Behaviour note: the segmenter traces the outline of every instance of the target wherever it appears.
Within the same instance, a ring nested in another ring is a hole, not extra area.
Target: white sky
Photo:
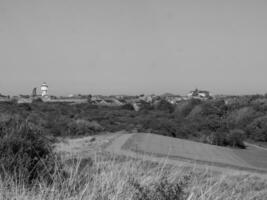
[[[49,84],[49,94],[62,95],[74,93],[93,94],[145,94],[171,92],[177,94],[184,94],[196,87],[209,90],[216,94],[250,94],[267,92],[267,1],[251,0],[227,0],[215,1],[197,0],[193,1],[165,0],[72,0],[22,0],[0,0],[0,93],[9,94],[30,94],[33,87],[39,87],[44,80]]]

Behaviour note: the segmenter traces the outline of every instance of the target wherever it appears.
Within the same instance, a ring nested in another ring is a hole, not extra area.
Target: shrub
[[[156,105],[156,109],[163,111],[166,111],[170,113],[174,112],[175,107],[170,103],[168,101],[164,100],[160,100]]]
[[[95,121],[90,122],[90,121],[85,120],[81,119],[79,119],[72,122],[68,125],[68,130],[69,134],[67,135],[91,135],[100,132],[104,130],[104,128]]]
[[[244,126],[250,122],[258,116],[259,116],[259,112],[258,114],[252,107],[242,107],[244,108],[237,109],[229,114],[226,119],[229,125],[229,126],[234,127],[240,127],[240,128]]]
[[[65,116],[64,115],[60,115],[56,113],[52,113],[52,112],[47,115],[47,117],[46,122],[44,126],[44,128],[48,130],[50,135],[57,136],[66,136],[68,128],[68,124],[70,120]]]
[[[52,148],[49,140],[44,137],[40,131],[30,126],[27,122],[21,120],[15,119],[0,124],[0,177],[3,179],[11,178],[15,181],[21,181],[28,184],[33,183],[35,180],[40,179],[51,182],[53,178],[53,174],[57,173],[57,166],[55,162],[56,158],[52,152]]]
[[[184,191],[185,184],[181,182],[170,182],[166,177],[162,177],[159,181],[153,184],[148,186],[146,185],[141,185],[138,181],[134,180],[130,181],[130,183],[132,186],[134,190],[133,200],[182,200],[186,199],[186,195]]]
[[[145,102],[147,101],[140,100],[139,103],[140,107],[140,111],[148,111],[153,110],[153,106],[149,103]]]
[[[201,100],[196,99],[192,99],[188,101],[183,101],[176,105],[175,114],[179,116],[187,117],[193,109],[195,106],[200,105],[202,104]]]
[[[43,102],[42,98],[38,97],[36,98],[34,98],[32,102],[33,103],[43,103]]]
[[[237,129],[233,130],[232,130],[228,133],[227,137],[228,135],[227,141],[228,145],[232,147],[245,148],[244,140],[245,136],[244,131]]]
[[[207,142],[214,145],[223,146],[228,146],[240,148],[245,148],[244,142],[244,131],[237,129],[233,130],[232,129],[229,133],[223,132],[212,132],[209,137],[208,135]]]
[[[227,146],[227,137],[226,133],[222,132],[212,132],[210,135],[210,137],[209,135],[207,139],[208,143],[209,143],[213,145],[223,146]]]
[[[132,104],[128,103],[120,107],[122,108],[122,109],[134,111],[134,108]]]

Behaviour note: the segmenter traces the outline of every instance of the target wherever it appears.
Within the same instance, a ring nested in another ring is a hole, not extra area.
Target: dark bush
[[[158,110],[165,111],[170,113],[174,112],[175,108],[174,105],[173,105],[167,101],[165,100],[160,100],[156,105],[156,109]]]
[[[0,176],[4,179],[8,178],[12,178],[16,181],[22,181],[28,184],[33,183],[36,179],[40,180],[41,179],[51,183],[53,175],[57,173],[57,167],[59,167],[56,162],[56,157],[53,153],[52,148],[48,139],[44,137],[40,131],[30,126],[31,125],[24,121],[16,119],[11,120],[0,124]]]
[[[192,100],[184,101],[183,101],[179,103],[176,105],[176,109],[175,111],[176,115],[184,117],[187,117],[194,108],[195,106],[200,105],[202,104],[201,100],[195,99],[190,99]]]
[[[129,110],[133,111],[134,109],[133,105],[129,103],[126,104],[120,107],[123,109],[128,110]]]
[[[228,133],[227,142],[228,144],[227,145],[232,147],[245,148],[244,140],[245,136],[244,131],[237,129],[233,130],[232,130]]]
[[[141,100],[139,102],[140,110],[143,111],[148,111],[146,112],[153,110],[153,106],[149,103],[145,101]]]
[[[213,132],[208,136],[206,141],[211,144],[221,146],[228,146],[236,148],[245,148],[244,141],[244,131],[236,129],[237,130],[232,130],[228,133],[224,132]]]
[[[79,135],[92,135],[100,132],[104,130],[104,128],[95,121],[89,121],[81,119],[76,119],[78,120],[73,121],[68,124],[68,135],[78,136]]]
[[[135,200],[182,200],[186,199],[186,193],[184,192],[184,188],[186,184],[182,182],[171,182],[164,177],[155,183],[150,185],[141,185],[138,181],[134,180],[131,180],[130,183],[132,186],[135,192],[133,198]]]
[[[39,98],[34,98],[32,102],[33,103],[42,103],[43,102],[42,98],[38,97]]]
[[[207,139],[208,143],[212,144],[213,145],[223,146],[227,146],[227,134],[223,132],[212,132],[208,137]]]

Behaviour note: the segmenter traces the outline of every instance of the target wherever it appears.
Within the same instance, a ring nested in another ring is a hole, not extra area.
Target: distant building
[[[37,95],[37,88],[34,88],[32,92],[32,97],[36,97]]]
[[[6,96],[0,93],[0,101],[10,101],[10,97],[8,96]]]
[[[32,98],[24,98],[24,97],[20,95],[20,96],[17,101],[18,104],[28,104],[32,103]]]
[[[165,100],[172,104],[176,104],[184,99],[182,98],[184,97],[182,97],[178,95],[174,96],[168,96],[164,98]]]
[[[187,94],[188,98],[192,98],[197,99],[206,100],[212,98],[211,94],[210,93],[210,92],[203,90],[194,89],[196,90],[189,92],[188,96]]]
[[[139,100],[142,100],[148,103],[152,103],[154,98],[155,98],[155,95],[140,95],[139,98]]]
[[[44,82],[41,86],[41,96],[44,97],[48,95],[48,85]]]

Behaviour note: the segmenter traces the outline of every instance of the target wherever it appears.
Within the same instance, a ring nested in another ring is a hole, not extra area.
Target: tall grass
[[[29,184],[29,185],[34,184],[36,180],[50,182],[54,181],[53,178],[54,174],[62,172],[59,170],[60,166],[55,165],[55,160],[58,159],[52,148],[51,141],[42,135],[42,131],[37,128],[33,125],[24,120],[17,118],[13,118],[5,122],[0,122],[0,177],[3,179],[14,179],[14,182]]]
[[[152,163],[140,160],[119,159],[102,156],[96,156],[93,161],[80,159],[69,159],[64,162],[64,169],[69,175],[65,177],[54,175],[54,181],[50,184],[41,180],[32,187],[28,187],[22,182],[16,182],[12,179],[5,178],[0,180],[0,199],[21,200],[39,200],[43,199],[48,200],[66,199],[67,200],[80,200],[84,199],[95,200],[170,200],[178,199],[197,200],[246,200],[250,199],[257,200],[262,200],[267,199],[267,180],[253,175],[227,174],[216,173],[202,169],[196,169],[188,167],[175,167],[158,163]]]

